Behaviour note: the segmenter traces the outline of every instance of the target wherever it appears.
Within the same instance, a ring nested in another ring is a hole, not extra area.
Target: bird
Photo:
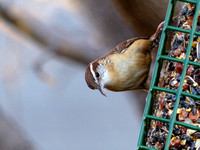
[[[164,25],[163,21],[157,28],[156,33],[149,38],[138,37],[129,39],[119,44],[115,47],[109,52],[103,56],[95,60],[88,65],[86,69],[85,76],[85,80],[89,88],[94,90],[97,89],[105,96],[107,96],[105,90],[105,89],[116,92],[144,89],[144,90],[148,90],[150,81],[148,73],[149,73],[152,58],[151,57],[151,52],[154,47],[158,44],[159,38]]]

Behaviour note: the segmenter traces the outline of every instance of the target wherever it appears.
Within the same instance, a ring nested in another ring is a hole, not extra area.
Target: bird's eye
[[[95,72],[95,76],[98,78],[100,75],[98,72]]]

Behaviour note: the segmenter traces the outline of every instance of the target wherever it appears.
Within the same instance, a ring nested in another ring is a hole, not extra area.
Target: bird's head
[[[94,89],[92,90],[98,89],[102,95],[103,94],[105,97],[106,95],[104,87],[108,77],[107,75],[107,71],[106,66],[102,63],[97,62],[99,61],[95,61],[91,63],[90,63],[87,68],[85,74],[85,79],[87,84],[89,88]]]

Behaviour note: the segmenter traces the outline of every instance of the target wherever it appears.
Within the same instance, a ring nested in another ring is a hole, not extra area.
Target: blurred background
[[[154,33],[159,23],[163,21],[165,16],[168,0],[157,1],[153,0],[48,0],[0,0],[0,121],[0,150],[95,150],[131,150],[136,149],[137,142],[147,93],[143,91],[119,92],[121,93],[107,92],[108,97],[104,97],[97,91],[90,90],[85,83],[84,76],[86,66],[89,62],[106,53],[120,42],[136,36],[149,37]]]

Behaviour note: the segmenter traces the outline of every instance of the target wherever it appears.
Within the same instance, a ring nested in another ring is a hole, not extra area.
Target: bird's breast
[[[117,91],[132,90],[137,89],[137,88],[144,80],[147,77],[149,70],[151,62],[151,54],[150,50],[144,51],[132,48],[133,49],[127,49],[126,52],[119,54],[115,54],[110,57],[111,62],[112,60],[112,65],[107,67],[110,69],[109,74],[109,82],[106,86],[106,88],[113,91]]]

